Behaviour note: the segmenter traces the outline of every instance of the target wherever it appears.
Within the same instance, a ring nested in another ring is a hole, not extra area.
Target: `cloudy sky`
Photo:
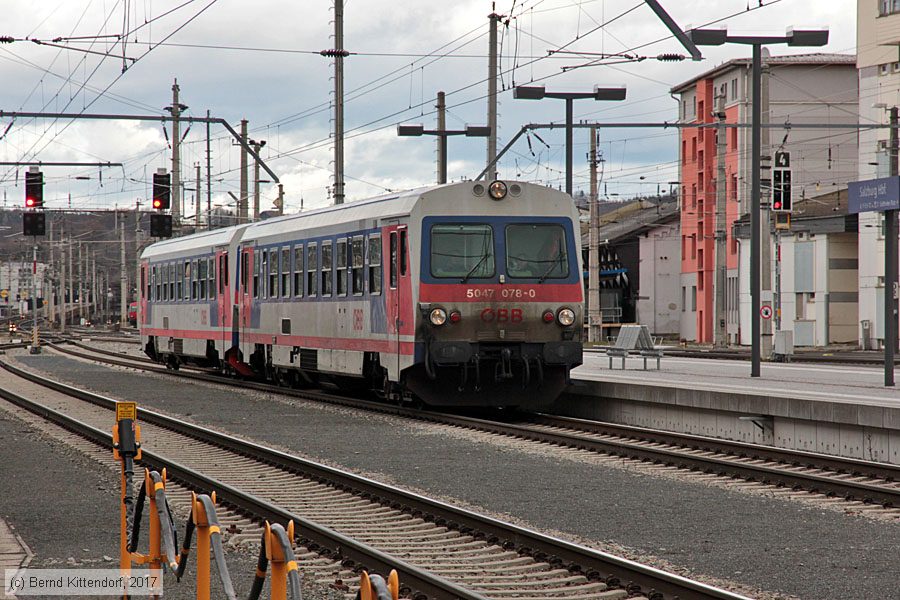
[[[222,117],[235,125],[248,118],[252,138],[267,141],[261,155],[284,182],[287,212],[330,203],[332,63],[318,52],[334,46],[331,1],[145,0],[14,0],[5,2],[0,34],[17,40],[0,46],[0,110],[159,115],[171,101],[173,79],[177,78],[188,115]],[[425,1],[345,0],[345,48],[353,53],[345,62],[346,195],[348,201],[435,181],[435,137],[397,138],[396,124],[409,121],[435,127],[434,97],[439,90],[447,92],[448,128],[486,123],[488,18],[493,6],[489,0]],[[659,53],[685,52],[641,0],[501,0],[495,10],[505,16],[500,32],[502,77],[499,100],[499,147],[527,122],[564,121],[563,102],[513,100],[511,86],[538,81],[553,90],[590,90],[595,85],[626,85],[628,98],[622,103],[576,101],[575,120],[622,121],[663,121],[678,118],[668,89],[728,59],[745,56],[746,47],[704,48],[704,62],[663,63],[654,59]],[[96,208],[132,205],[149,197],[150,174],[171,164],[169,141],[159,123],[11,118],[0,117],[0,161],[120,162],[124,167],[45,167],[45,202],[51,207]],[[824,51],[854,53],[856,4],[853,0],[665,0],[661,2],[681,26],[721,23],[734,33],[783,33],[786,26],[829,26],[832,38]],[[604,129],[600,147],[605,160],[602,192],[613,198],[652,192],[677,177],[675,131]],[[564,137],[561,129],[521,139],[500,162],[500,176],[559,186],[563,183]],[[226,205],[239,189],[239,151],[223,128],[211,128],[213,203]],[[457,136],[449,140],[449,179],[473,178],[485,165],[485,140]],[[183,149],[183,176],[192,188],[196,163],[206,164],[206,128],[198,123],[185,133]],[[24,167],[4,166],[0,168],[0,199],[7,207],[23,204]],[[575,190],[587,187],[588,133],[575,131]],[[262,184],[263,209],[270,208],[276,186]],[[193,214],[193,191],[185,192],[186,213]],[[803,52],[773,47],[773,54]],[[628,57],[598,59],[602,54],[622,54]]]

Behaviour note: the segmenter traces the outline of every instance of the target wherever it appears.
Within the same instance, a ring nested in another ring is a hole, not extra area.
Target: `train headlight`
[[[489,187],[489,193],[492,199],[497,200],[502,200],[507,194],[507,185],[502,181],[497,180],[491,183]]]
[[[575,314],[573,310],[569,308],[563,308],[558,311],[557,315],[557,319],[560,325],[565,326],[570,326],[574,323],[575,319]]]
[[[430,311],[429,315],[429,319],[432,325],[439,326],[443,325],[447,319],[447,314],[445,310],[441,308],[435,308]]]

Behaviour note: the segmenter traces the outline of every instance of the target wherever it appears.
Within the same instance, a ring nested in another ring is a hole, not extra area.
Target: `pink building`
[[[714,339],[717,188],[724,186],[726,210],[726,257],[725,313],[726,329],[730,343],[741,343],[742,322],[749,322],[749,292],[748,275],[740,257],[749,253],[749,248],[742,250],[732,231],[733,222],[748,211],[750,187],[750,128],[725,128],[725,180],[718,182],[717,130],[711,128],[681,128],[680,133],[679,175],[681,210],[681,338],[710,344]],[[843,103],[843,95],[855,96],[855,56],[834,54],[807,54],[767,58],[770,123],[836,122],[846,116],[834,107]],[[716,124],[716,112],[720,106],[728,123],[751,123],[751,91],[750,59],[734,59],[673,88],[671,92],[679,99],[679,122]],[[823,185],[843,184],[854,177],[856,164],[834,158],[856,152],[855,133],[849,136],[839,134],[823,143],[823,130],[793,130],[785,137],[786,130],[772,130],[769,145],[764,144],[762,156],[771,156],[776,149],[789,150],[794,158],[794,198],[816,195]],[[768,202],[768,192],[764,189],[762,201]],[[768,175],[765,169],[761,176],[765,184]]]

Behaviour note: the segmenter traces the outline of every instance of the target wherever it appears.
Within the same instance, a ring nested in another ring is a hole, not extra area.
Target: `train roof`
[[[251,240],[309,228],[332,225],[344,222],[408,214],[422,195],[429,190],[444,186],[429,186],[395,193],[391,193],[355,201],[339,205],[332,205],[291,215],[273,218],[251,224],[242,235],[244,239]]]
[[[207,248],[225,245],[231,242],[236,234],[247,227],[247,225],[237,225],[229,227],[195,233],[190,235],[157,242],[147,247],[140,256],[144,259],[150,259],[185,254],[200,247]]]

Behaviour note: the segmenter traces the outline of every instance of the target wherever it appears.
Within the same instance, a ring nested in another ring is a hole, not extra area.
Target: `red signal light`
[[[773,204],[773,208],[776,210],[780,210],[782,208],[782,204],[781,201],[775,201]]]
[[[160,199],[154,198],[152,204],[154,209],[159,209],[162,207],[162,203]]]
[[[34,207],[36,203],[34,198],[26,198],[26,207],[30,208]]]

